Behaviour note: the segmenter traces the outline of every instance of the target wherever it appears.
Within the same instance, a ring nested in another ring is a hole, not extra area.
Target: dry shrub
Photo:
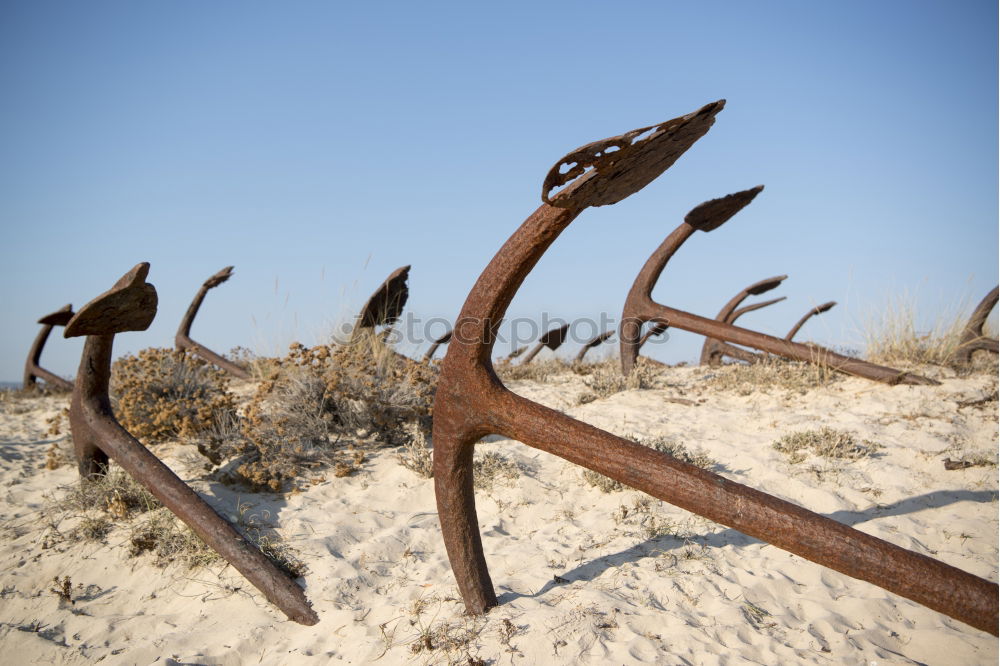
[[[774,449],[786,455],[790,463],[794,464],[804,461],[810,453],[827,459],[850,460],[857,460],[873,456],[883,445],[869,440],[859,440],[851,433],[826,427],[817,430],[801,431],[785,435],[771,445]]]
[[[245,483],[256,489],[281,491],[308,471],[332,466],[335,476],[347,476],[358,469],[365,456],[356,446],[397,445],[411,443],[413,426],[428,431],[437,370],[402,357],[373,336],[350,344],[307,348],[294,342],[274,378],[261,383],[243,414],[219,421],[199,442],[199,448],[215,465],[229,460],[219,479]]]
[[[658,366],[644,358],[640,357],[637,361],[632,371],[627,377],[622,374],[618,359],[611,359],[591,365],[584,365],[580,364],[577,370],[578,374],[583,374],[585,369],[590,369],[589,376],[584,378],[584,384],[591,390],[578,397],[579,404],[585,404],[627,390],[637,390],[653,388],[658,374]]]
[[[83,513],[96,510],[106,513],[116,520],[127,520],[136,515],[161,507],[160,503],[145,487],[138,483],[127,473],[116,465],[109,465],[102,474],[81,479],[78,485],[73,486],[62,500],[62,508],[75,513]]]
[[[198,440],[198,449],[216,465],[229,461],[216,475],[223,482],[242,483],[256,490],[280,491],[291,481],[311,470],[337,463],[336,442],[331,443],[333,420],[325,395],[325,385],[322,379],[300,368],[292,367],[275,380],[261,383],[242,416],[232,415],[219,421]]]
[[[266,381],[276,378],[281,366],[280,359],[260,356],[246,347],[238,346],[231,349],[226,355],[228,359],[247,371],[253,381]]]
[[[54,470],[76,461],[72,448],[72,443],[70,438],[63,438],[52,442],[46,453],[46,459],[43,468],[50,470]]]
[[[134,355],[129,354],[115,361],[111,371],[110,390],[114,412],[120,423],[138,439],[148,442],[156,442],[179,438],[192,438],[211,426],[220,414],[231,413],[234,408],[234,398],[227,390],[229,381],[225,372],[205,362],[191,352],[160,348],[147,348]]]
[[[129,540],[129,554],[135,558],[147,552],[155,555],[155,565],[162,567],[178,561],[191,568],[203,567],[221,560],[221,556],[208,546],[188,527],[166,508],[160,508],[149,512],[146,516],[131,525]]]
[[[406,430],[411,437],[397,454],[397,459],[401,465],[423,478],[429,479],[433,477],[433,469],[432,452],[424,432],[416,423],[409,423]]]
[[[734,363],[715,368],[705,377],[707,387],[723,391],[731,391],[744,396],[759,392],[769,392],[773,390],[782,390],[792,393],[805,394],[814,389],[831,385],[843,379],[843,375],[828,366],[788,360],[773,356],[762,362],[750,364]]]
[[[402,356],[373,336],[367,336],[353,343],[330,348],[329,357],[324,375],[327,393],[334,409],[334,419],[340,431],[360,437],[374,437],[387,444],[398,445],[408,441],[407,423],[416,422],[429,429],[431,412],[437,380],[437,370]]]
[[[677,459],[704,469],[710,469],[719,467],[719,462],[710,457],[707,452],[700,448],[690,451],[687,447],[670,436],[663,436],[645,437],[632,434],[626,434],[625,438],[671,456]],[[592,470],[587,469],[582,472],[583,478],[588,484],[597,488],[604,493],[618,492],[627,488],[624,484]]]

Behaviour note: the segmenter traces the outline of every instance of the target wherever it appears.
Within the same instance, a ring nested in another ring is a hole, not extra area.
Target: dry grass
[[[583,380],[589,391],[581,395],[578,399],[579,405],[595,401],[626,390],[634,390],[649,389],[655,387],[655,381],[659,374],[659,366],[645,359],[640,356],[630,375],[626,377],[622,375],[620,364],[618,360],[614,358],[592,364],[578,364],[575,368],[576,373],[588,375]]]
[[[711,369],[705,378],[705,387],[716,390],[733,392],[739,395],[749,395],[759,392],[768,392],[779,390],[795,394],[805,394],[814,389],[829,386],[843,379],[843,375],[829,367],[811,363],[791,361],[771,356],[767,361],[752,364],[734,363]]]
[[[904,294],[891,299],[868,318],[862,326],[868,360],[897,367],[910,368],[925,364],[944,366],[954,366],[956,353],[971,310],[967,303],[960,303],[951,311],[942,312],[926,326],[918,326],[915,299]]]
[[[112,464],[100,475],[80,481],[62,494],[49,496],[42,513],[47,517],[49,533],[45,541],[50,547],[56,543],[105,542],[116,529],[125,530],[129,556],[137,557],[147,553],[154,555],[154,564],[161,567],[176,562],[193,569],[220,562],[221,557],[147,490],[117,465]],[[239,507],[239,520],[235,527],[281,569],[296,578],[304,573],[306,567],[274,530],[265,524],[259,515],[250,513],[246,504]],[[58,529],[65,522],[74,526],[63,533]]]
[[[559,359],[548,359],[541,361],[534,361],[526,365],[520,364],[512,364],[502,361],[495,364],[495,370],[499,378],[504,381],[528,380],[542,383],[547,381],[550,377],[573,372],[573,366]]]

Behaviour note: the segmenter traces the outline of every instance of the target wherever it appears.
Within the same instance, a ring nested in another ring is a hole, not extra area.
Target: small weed
[[[46,453],[46,460],[44,464],[44,468],[50,470],[54,470],[70,463],[73,459],[73,454],[68,446],[68,439],[63,439],[52,442]]]
[[[61,580],[59,576],[55,576],[53,579],[54,586],[49,591],[54,594],[63,602],[73,605],[75,602],[72,597],[72,583],[70,577],[65,575]]]
[[[869,440],[858,440],[853,434],[828,427],[824,427],[819,430],[800,431],[786,435],[772,444],[773,448],[786,456],[789,463],[794,464],[802,462],[811,454],[825,458],[851,461],[871,457],[884,447],[880,444]]]
[[[495,370],[498,376],[504,381],[527,380],[543,383],[553,376],[571,373],[573,371],[571,365],[559,359],[551,359],[530,363],[526,365],[520,364],[514,365],[502,362],[495,365]]]
[[[756,629],[771,628],[777,626],[775,622],[771,620],[772,614],[766,610],[746,600],[744,600],[741,606],[741,611],[747,621]]]
[[[251,513],[249,504],[243,503],[238,506],[238,526],[246,538],[252,543],[280,569],[293,578],[300,578],[308,572],[308,567],[297,555],[293,548],[287,544],[275,530],[266,524],[270,516],[266,510],[260,513]]]
[[[111,464],[100,475],[81,480],[79,484],[73,487],[60,503],[60,508],[64,511],[84,514],[95,511],[110,515],[114,520],[123,520],[158,508],[162,505],[151,493],[117,465]]]
[[[497,483],[509,483],[520,476],[522,469],[508,458],[498,452],[490,451],[474,457],[473,466],[474,485],[476,489],[490,492]]]

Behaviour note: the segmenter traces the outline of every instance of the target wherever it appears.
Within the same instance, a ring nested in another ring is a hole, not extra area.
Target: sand
[[[482,618],[466,616],[444,551],[431,481],[401,466],[394,448],[370,454],[359,473],[343,478],[317,474],[313,486],[289,495],[251,493],[210,480],[193,445],[167,444],[152,449],[225,516],[243,515],[275,529],[309,567],[301,582],[321,621],[310,628],[288,621],[233,569],[220,565],[191,570],[176,563],[160,569],[149,554],[130,558],[126,527],[115,528],[103,542],[60,539],[74,529],[72,518],[52,526],[52,507],[78,479],[72,464],[46,470],[47,450],[66,443],[67,424],[59,435],[48,434],[50,422],[68,403],[67,395],[0,401],[0,652],[3,663],[142,664],[456,663],[461,664],[713,664],[717,663],[996,664],[998,639],[924,607],[628,489],[608,494],[583,480],[580,468],[507,439],[489,438],[476,451],[499,451],[520,469],[513,479],[501,476],[477,495],[483,542],[501,605]],[[587,388],[572,372],[537,381],[510,382],[514,391],[614,433],[670,437],[717,460],[712,469],[733,480],[797,503],[874,535],[994,581],[998,579],[996,374],[963,376],[935,368],[941,386],[885,386],[850,378],[803,392],[778,388],[750,393],[712,388],[708,376],[721,371],[676,367],[663,372],[656,389],[626,391],[578,405]],[[771,445],[783,435],[828,425],[881,445],[874,455],[855,460],[810,457],[795,463]],[[994,464],[947,471],[943,459],[971,459],[982,456]],[[53,591],[56,576],[71,578],[70,602]]]

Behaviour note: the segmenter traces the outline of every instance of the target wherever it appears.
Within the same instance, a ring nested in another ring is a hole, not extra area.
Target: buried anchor
[[[250,374],[243,368],[190,338],[190,330],[194,319],[208,291],[213,288],[227,281],[232,276],[233,266],[227,266],[206,280],[199,289],[184,315],[175,336],[175,346],[179,351],[190,350],[203,359],[223,369],[237,378],[246,380],[250,378]]]
[[[42,351],[51,332],[55,326],[65,326],[73,316],[72,306],[68,303],[63,308],[41,318],[37,322],[43,325],[32,344],[25,365],[23,380],[23,390],[35,388],[37,379],[42,379],[51,387],[65,391],[70,391],[74,388],[72,383],[39,366]]]
[[[979,350],[983,350],[998,354],[998,340],[988,337],[984,330],[988,316],[996,305],[1000,296],[1000,287],[995,287],[977,306],[963,330],[962,337],[955,355],[957,361],[967,364],[971,362],[973,353]]]
[[[65,337],[87,336],[73,392],[70,414],[70,423],[79,472],[84,479],[103,473],[110,457],[197,534],[205,543],[216,551],[291,619],[306,626],[319,621],[300,587],[213,509],[160,460],[121,426],[112,412],[108,391],[114,337],[116,333],[146,330],[155,318],[158,300],[155,288],[145,281],[149,268],[149,263],[140,263],[120,279],[111,289],[87,304],[66,324]]]
[[[703,203],[691,210],[682,222],[651,255],[639,273],[628,294],[621,319],[620,340],[622,371],[627,375],[631,373],[637,358],[641,323],[655,319],[667,320],[672,327],[728,342],[746,346],[794,360],[816,363],[849,374],[889,384],[939,384],[935,380],[842,355],[825,349],[793,342],[692,314],[654,302],[651,295],[654,286],[667,263],[685,241],[696,231],[709,232],[719,227],[752,201],[764,187],[760,186]]]
[[[434,480],[439,519],[449,559],[467,610],[477,615],[498,604],[483,549],[475,502],[473,453],[476,442],[487,435],[498,434],[555,455],[656,497],[850,576],[870,582],[996,635],[998,585],[926,556],[898,547],[825,517],[579,421],[516,394],[504,386],[494,371],[491,356],[496,332],[511,301],[531,269],[564,229],[589,206],[612,204],[643,188],[671,165],[710,128],[725,102],[719,101],[686,116],[583,147],[567,156],[549,172],[543,192],[544,203],[517,229],[490,262],[471,289],[454,327],[464,333],[453,340],[443,361],[434,406]],[[555,197],[547,196],[557,185],[567,185]]]
[[[739,308],[743,301],[751,295],[758,295],[777,288],[788,276],[782,275],[765,279],[748,286],[731,298],[718,313],[714,320],[732,325],[742,314],[782,301],[784,297]],[[761,356],[755,353],[744,350],[711,337],[706,337],[703,346],[700,358],[700,365],[708,365],[715,366],[721,364],[724,355],[748,362],[756,362],[760,360]]]

